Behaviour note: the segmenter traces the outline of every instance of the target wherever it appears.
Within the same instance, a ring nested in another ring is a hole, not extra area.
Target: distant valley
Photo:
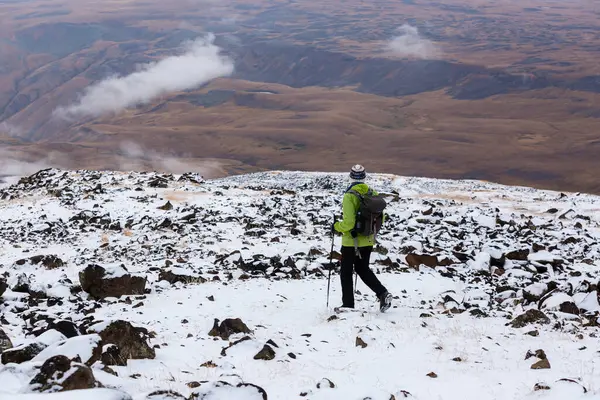
[[[592,65],[600,45],[596,12],[582,4],[569,6],[532,0],[523,4],[507,0],[494,5],[459,0],[386,2],[375,4],[324,2],[223,2],[202,8],[177,0],[168,11],[161,3],[120,2],[93,7],[82,1],[0,2],[0,15],[6,23],[0,30],[0,145],[11,158],[33,162],[58,163],[67,168],[201,168],[218,176],[266,169],[345,170],[350,163],[361,162],[380,172],[448,178],[470,178],[564,190],[600,192],[600,185],[590,171],[598,169],[600,76]],[[188,90],[167,90],[141,104],[109,114],[56,118],[57,108],[70,107],[93,85],[116,76],[131,76],[143,65],[152,65],[181,52],[181,44],[213,33],[215,46],[231,63],[234,70]],[[132,161],[131,145],[148,155]]]

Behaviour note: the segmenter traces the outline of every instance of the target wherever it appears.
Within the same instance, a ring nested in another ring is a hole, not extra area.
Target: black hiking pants
[[[365,284],[379,297],[387,290],[369,267],[370,257],[373,247],[359,247],[361,258],[357,257],[354,247],[349,247],[343,246],[341,253],[341,270],[340,274],[342,289],[342,307],[354,307],[353,273],[354,269],[358,275]]]

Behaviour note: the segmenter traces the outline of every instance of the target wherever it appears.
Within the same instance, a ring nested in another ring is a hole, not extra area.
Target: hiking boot
[[[342,306],[334,307],[334,311],[337,313],[348,311],[352,311],[354,310],[354,306],[352,306],[340,305]]]
[[[390,293],[386,291],[379,297],[380,305],[380,311],[383,312],[387,311],[391,306],[392,301],[393,297]]]

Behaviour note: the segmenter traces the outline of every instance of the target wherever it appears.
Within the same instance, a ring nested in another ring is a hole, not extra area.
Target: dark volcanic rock
[[[3,352],[1,356],[1,360],[3,364],[14,363],[19,364],[31,360],[48,346],[40,343],[32,343],[27,345],[9,349]]]
[[[525,313],[518,316],[512,321],[510,323],[511,326],[515,328],[521,328],[534,323],[549,324],[550,320],[544,313],[538,310],[534,309],[529,309]]]
[[[524,249],[520,250],[516,250],[509,252],[505,254],[505,258],[510,260],[521,261],[527,261],[530,251],[527,249]]]
[[[48,269],[54,269],[59,268],[65,265],[64,261],[54,255],[38,255],[27,259],[23,259],[16,261],[16,265],[23,265],[28,261],[34,265],[41,264]]]
[[[406,261],[409,266],[413,268],[418,268],[422,264],[432,268],[439,265],[438,257],[434,256],[423,254],[422,255],[414,253],[409,253],[406,257]]]
[[[254,399],[258,398],[257,395],[264,400],[269,400],[266,391],[261,387],[251,383],[239,383],[235,386],[225,381],[221,380],[207,385],[206,386],[202,385],[195,389],[189,398],[191,400],[199,399],[197,400],[222,399]]]
[[[158,390],[160,391],[155,391],[149,394],[145,397],[145,400],[177,400],[179,399],[186,400],[187,398],[177,392],[169,390]]]
[[[66,320],[59,320],[51,323],[48,328],[50,329],[54,329],[62,334],[68,338],[74,337],[80,335],[80,332],[76,324],[70,321]]]
[[[251,331],[241,319],[237,318],[235,319],[226,319],[219,324],[219,320],[217,319],[214,320],[214,325],[209,334],[211,336],[219,336],[224,340],[228,340],[230,335],[240,333],[251,333]]]
[[[255,360],[272,360],[275,358],[276,354],[272,347],[267,344],[264,345],[264,346],[254,357]]]
[[[147,329],[134,327],[130,322],[119,320],[111,323],[99,333],[101,340],[99,347],[95,349],[94,354],[88,363],[91,365],[100,358],[105,365],[126,365],[128,359],[155,359],[155,350],[147,344]],[[108,345],[113,345],[108,347],[104,353],[100,354],[103,348]]]
[[[0,327],[0,353],[3,353],[4,351],[9,349],[13,347],[12,343],[10,339],[6,333]]]
[[[172,284],[174,284],[178,282],[187,284],[192,283],[204,283],[208,280],[200,276],[196,275],[177,274],[169,270],[159,272],[159,280],[163,280],[167,281]]]
[[[59,392],[73,390],[93,388],[99,386],[94,377],[92,370],[85,365],[71,360],[63,355],[58,355],[50,358],[44,362],[40,369],[40,372],[34,377],[30,383],[34,391],[45,392]]]
[[[98,265],[89,265],[87,268],[79,273],[79,277],[82,289],[93,297],[99,298],[112,297],[119,297],[125,295],[129,295],[144,294],[146,279],[142,277],[132,275],[128,273],[118,273],[114,274],[109,272],[104,268]],[[126,271],[124,267],[121,268]]]

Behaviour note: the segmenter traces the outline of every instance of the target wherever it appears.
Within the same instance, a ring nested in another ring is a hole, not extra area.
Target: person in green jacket
[[[375,293],[380,303],[380,310],[384,312],[391,307],[392,296],[369,267],[371,253],[375,244],[375,236],[364,236],[351,232],[355,229],[356,216],[361,200],[354,194],[349,191],[353,190],[363,195],[369,191],[369,186],[364,183],[366,179],[366,172],[363,166],[357,164],[351,168],[350,176],[351,184],[345,192],[342,203],[343,219],[334,223],[332,228],[342,235],[341,266],[340,276],[342,289],[342,308],[354,308],[354,294],[352,276],[354,270],[365,284]]]

